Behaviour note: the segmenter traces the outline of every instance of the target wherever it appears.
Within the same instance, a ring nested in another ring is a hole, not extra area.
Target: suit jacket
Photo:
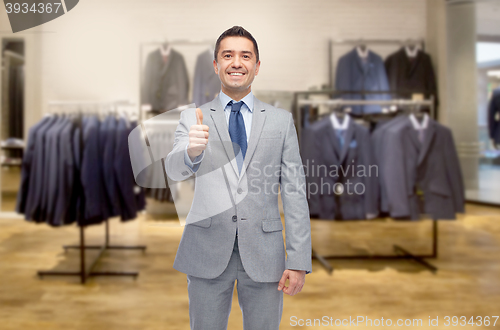
[[[35,145],[37,133],[38,129],[44,126],[52,118],[48,117],[44,117],[40,122],[31,127],[28,133],[28,138],[26,146],[24,153],[22,165],[21,170],[21,182],[17,197],[16,211],[19,213],[25,213],[28,196],[28,192],[34,187],[30,185],[30,181],[33,180],[30,175],[31,175],[31,171],[34,166],[33,160],[35,149]]]
[[[327,117],[313,124],[310,128],[311,132],[306,132],[306,139],[309,139],[308,154],[310,167],[308,171],[308,185],[314,182],[314,186],[319,188],[315,192],[309,191],[310,204],[322,219],[359,220],[366,219],[367,215],[376,216],[378,212],[378,169],[376,168],[368,129],[356,123],[351,119],[345,132],[345,140],[342,146],[330,119]],[[335,192],[333,188],[341,184],[344,189],[343,193]],[[314,137],[307,137],[308,133]]]
[[[37,222],[43,222],[44,219],[41,219],[41,208],[43,189],[43,184],[45,175],[44,168],[44,160],[47,156],[45,148],[45,134],[58,119],[58,116],[52,116],[39,127],[34,135],[35,144],[32,162],[33,166],[31,166],[29,188],[26,205],[25,220],[34,220]]]
[[[147,58],[144,73],[144,77],[141,100],[142,104],[151,104],[153,111],[163,112],[179,107],[177,106],[188,104],[189,79],[184,59],[182,55],[173,49],[171,51],[165,64],[159,49],[150,53]]]
[[[124,118],[120,118],[117,125],[116,133],[116,140],[114,157],[113,161],[115,180],[118,190],[118,198],[120,205],[120,213],[122,221],[128,221],[136,218],[138,212],[136,197],[134,191],[134,180],[132,167],[130,158],[128,142],[128,138],[130,131]]]
[[[495,144],[500,144],[500,121],[495,118],[500,115],[500,88],[494,91],[488,107],[488,122],[489,134],[490,138],[494,140]]]
[[[84,221],[86,225],[97,224],[106,219],[105,206],[103,196],[101,168],[99,162],[100,158],[99,151],[99,132],[100,122],[96,116],[91,116],[83,119],[83,151],[81,169],[81,180],[85,197],[85,202]]]
[[[379,172],[379,183],[384,182],[384,174],[381,170],[385,165],[385,161],[392,161],[389,159],[384,158],[382,153],[384,149],[384,139],[386,130],[396,125],[407,124],[408,117],[404,115],[398,115],[398,116],[388,121],[383,121],[377,124],[376,130],[372,133],[371,138],[372,146],[374,157],[375,164],[378,166]],[[388,214],[389,210],[388,199],[386,189],[384,184],[379,184],[379,199],[377,203],[380,212],[384,214]]]
[[[209,126],[209,141],[202,160],[195,173],[184,161],[185,149],[189,142],[188,130],[196,121],[195,108],[182,111],[175,138],[174,147],[166,159],[166,171],[170,179],[180,181],[195,175],[195,190],[194,197],[174,263],[174,268],[189,275],[210,279],[219,276],[225,269],[231,256],[237,230],[240,256],[245,270],[252,280],[259,282],[278,282],[286,269],[311,271],[311,251],[310,220],[305,192],[305,181],[296,133],[291,113],[264,103],[255,98],[251,133],[243,166],[239,174],[223,108],[217,96],[213,101],[200,107],[204,117],[204,124]],[[286,239],[286,261],[283,237],[283,229],[278,204],[278,187],[280,187],[285,215]]]
[[[197,57],[194,76],[193,93],[193,102],[198,106],[206,103],[212,100],[219,92],[221,84],[220,80],[217,74],[215,74],[213,66],[213,54],[210,50],[206,50]]]
[[[357,49],[353,49],[338,60],[336,75],[336,81],[335,85],[337,90],[342,91],[389,91],[389,86],[385,69],[384,64],[381,57],[370,50],[365,65],[357,53]],[[387,100],[391,99],[389,94],[347,94],[342,97],[343,99],[366,100]],[[369,113],[376,113],[381,112],[381,106],[377,105],[368,105],[360,106],[352,106],[352,113],[356,114]]]
[[[381,169],[383,181],[387,193],[390,215],[395,218],[405,218],[418,219],[421,213],[429,214],[435,219],[455,219],[455,213],[464,211],[464,186],[458,158],[452,135],[450,130],[431,119],[425,133],[423,143],[419,142],[418,135],[408,118],[399,125],[395,125],[385,131],[383,143],[382,158],[391,160],[384,163]]]
[[[398,97],[411,98],[412,93],[422,93],[427,100],[431,95],[434,96],[437,106],[438,96],[436,78],[430,56],[422,51],[418,51],[416,56],[413,60],[408,57],[404,48],[402,48],[391,55],[386,59],[385,64],[390,87],[393,90],[401,91]]]

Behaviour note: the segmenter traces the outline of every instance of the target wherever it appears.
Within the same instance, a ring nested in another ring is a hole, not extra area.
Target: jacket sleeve
[[[317,149],[314,144],[314,130],[310,128],[303,128],[301,136],[300,147],[301,156],[306,173],[306,189],[309,206],[310,215],[317,216],[319,215],[319,202],[320,204],[318,189],[310,190],[310,188],[317,187],[319,186],[317,177],[312,171],[313,162],[317,160]]]
[[[190,177],[197,169],[198,165],[194,166],[194,170],[185,163],[185,154],[187,146],[189,143],[189,128],[196,123],[195,109],[187,109],[182,111],[180,120],[175,132],[174,146],[171,152],[167,155],[165,163],[165,169],[169,178],[175,181],[182,181]]]
[[[365,204],[365,211],[368,218],[372,218],[376,217],[379,213],[378,201],[379,199],[379,184],[378,180],[379,170],[376,164],[373,150],[371,146],[371,141],[370,136],[368,130],[363,132],[362,139],[359,140],[363,143],[363,151],[362,149],[363,160],[362,164],[365,171],[365,175],[364,179],[366,188],[365,191],[365,196],[364,200]]]
[[[444,159],[446,164],[446,171],[451,188],[452,195],[455,212],[460,213],[464,213],[465,196],[463,195],[465,194],[462,174],[459,160],[453,138],[451,131],[448,129],[446,129],[445,142],[446,140],[445,149],[445,155]]]
[[[281,161],[281,171],[280,182],[281,194],[285,218],[286,248],[287,257],[286,264],[286,269],[297,270],[304,270],[308,273],[312,272],[310,218],[306,196],[305,177],[299,150],[297,135],[291,114],[289,114],[287,131],[285,135]]]
[[[410,216],[410,207],[408,197],[408,190],[406,180],[404,146],[402,140],[401,132],[399,131],[394,132],[388,129],[383,136],[382,159],[391,160],[389,161],[383,161],[381,170],[383,182],[381,183],[384,185],[390,214],[392,218],[402,218]]]

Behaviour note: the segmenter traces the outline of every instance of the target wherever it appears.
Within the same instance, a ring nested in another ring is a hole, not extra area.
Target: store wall
[[[44,112],[50,100],[100,100],[129,99],[138,103],[139,95],[139,46],[141,42],[163,39],[216,39],[224,30],[234,25],[242,25],[252,33],[259,43],[262,67],[253,87],[259,90],[304,90],[314,86],[319,87],[328,82],[328,55],[327,39],[332,38],[388,38],[393,39],[426,38],[426,1],[379,0],[291,1],[267,1],[257,0],[246,4],[222,1],[147,1],[87,0],[79,3],[77,7],[66,15],[42,26],[40,59],[42,67],[41,102]],[[190,49],[197,54],[208,47]],[[190,72],[192,77],[193,67],[188,63]],[[190,48],[183,48],[183,52]]]

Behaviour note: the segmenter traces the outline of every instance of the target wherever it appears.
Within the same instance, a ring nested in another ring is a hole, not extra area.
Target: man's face
[[[227,37],[221,41],[217,57],[218,62],[213,61],[215,72],[219,77],[222,84],[222,88],[224,92],[228,92],[239,93],[244,92],[249,89],[255,77],[258,73],[260,66],[260,61],[256,63],[256,56],[252,41],[243,37]]]

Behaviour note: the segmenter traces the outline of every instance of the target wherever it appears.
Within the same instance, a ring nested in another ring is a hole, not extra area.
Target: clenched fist
[[[203,125],[203,115],[201,109],[197,108],[196,111],[197,124],[190,127],[189,136],[189,143],[187,151],[189,156],[192,161],[204,151],[208,143],[209,129],[208,125]]]

